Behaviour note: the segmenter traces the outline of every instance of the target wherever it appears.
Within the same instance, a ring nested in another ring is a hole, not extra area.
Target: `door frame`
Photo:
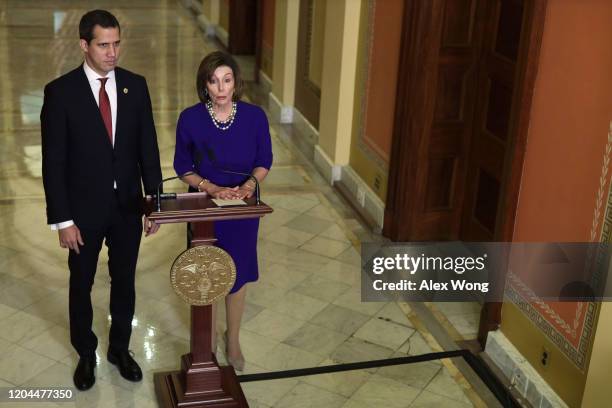
[[[257,16],[256,9],[257,7],[256,0],[229,0],[229,28],[228,51],[234,55],[255,55],[257,42],[255,38],[256,32]]]
[[[321,90],[318,85],[312,82],[309,77],[310,65],[311,40],[310,31],[312,30],[313,16],[314,0],[299,0],[298,42],[295,87],[295,106],[314,128],[318,129],[319,127],[321,96]]]
[[[435,32],[434,23],[441,18],[444,0],[408,0],[404,9],[401,39],[393,135],[383,233],[393,241],[410,241],[412,215],[415,210],[415,175],[419,164],[418,153],[422,148],[423,134],[433,110],[433,96],[426,85],[437,73],[434,69],[439,47],[439,37]],[[511,159],[506,162],[506,178],[502,192],[501,220],[495,237],[497,241],[506,242],[512,241],[530,119],[532,100],[537,73],[548,0],[525,0],[525,23],[522,30],[517,67],[515,92],[510,125],[512,143],[509,147]],[[502,302],[488,302],[483,305],[479,323],[478,340],[484,349],[488,332],[497,329],[501,322]],[[505,282],[505,275],[499,277],[500,283]]]
[[[260,84],[260,75],[262,55],[262,45],[263,23],[263,0],[256,0],[255,9],[256,9],[255,38],[255,76],[254,74],[255,83]]]

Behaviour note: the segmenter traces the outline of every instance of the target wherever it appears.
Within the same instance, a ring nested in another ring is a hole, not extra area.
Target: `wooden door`
[[[533,90],[537,69],[547,0],[410,0],[405,7],[394,129],[383,234],[395,241],[436,240],[495,241],[511,241],[519,192]],[[497,328],[500,321],[501,303],[485,303],[482,311],[478,337],[482,345],[486,340],[486,333]]]
[[[546,0],[410,0],[405,7],[394,128],[383,234],[396,241],[433,240],[457,240],[476,241],[511,240],[531,104],[531,100],[537,67],[546,6]]]
[[[437,74],[432,84],[433,97],[431,117],[426,127],[430,129],[422,137],[421,152],[424,163],[419,169],[416,189],[419,201],[413,216],[413,239],[425,240],[438,239],[456,239],[459,232],[464,192],[466,164],[469,140],[471,135],[476,92],[476,79],[482,36],[482,15],[477,6],[478,0],[463,0],[459,1],[445,1],[441,9],[440,22],[435,24],[439,29],[438,52],[437,61],[432,61]]]
[[[254,55],[256,50],[257,10],[256,0],[230,0],[229,5],[229,38],[228,51],[234,55]]]
[[[466,241],[512,241],[529,121],[533,90],[537,69],[546,8],[546,0],[486,0],[486,22],[478,84],[479,94],[476,103],[474,122],[466,182],[466,199],[464,204],[460,239]],[[484,349],[488,331],[497,329],[501,320],[501,302],[485,303],[481,312],[478,339]],[[505,280],[505,271],[499,271],[496,287],[503,288]]]
[[[516,143],[517,127],[516,121],[520,80],[518,73],[519,52],[526,16],[524,0],[490,0],[486,2],[486,20],[484,46],[479,72],[478,86],[479,94],[477,99],[473,133],[472,134],[466,184],[466,195],[460,239],[467,241],[493,241],[502,240],[500,228],[504,219],[503,206],[508,192],[506,187],[509,180],[509,163],[513,158],[513,147]]]
[[[389,189],[385,218],[385,235],[399,241],[432,240],[454,240],[459,236],[467,163],[469,141],[472,134],[478,69],[483,29],[483,11],[479,0],[412,0],[407,4],[405,11],[396,108],[395,130],[390,168]]]

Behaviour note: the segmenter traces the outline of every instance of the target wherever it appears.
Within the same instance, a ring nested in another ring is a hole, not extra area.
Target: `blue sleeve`
[[[257,140],[257,149],[254,167],[262,167],[269,170],[272,165],[273,157],[271,139],[269,129],[269,124],[266,116],[262,109],[258,109],[257,130],[256,134]]]
[[[193,148],[193,144],[185,125],[185,117],[182,112],[177,122],[176,135],[176,140],[174,160],[174,168],[178,176],[184,175],[186,172],[194,171],[193,157],[192,152]]]

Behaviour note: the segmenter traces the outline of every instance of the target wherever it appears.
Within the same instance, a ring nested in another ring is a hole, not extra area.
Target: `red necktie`
[[[99,93],[99,109],[105,125],[111,145],[113,141],[112,126],[112,116],[111,111],[110,100],[108,95],[105,89],[105,85],[108,78],[98,78],[99,81],[101,81],[101,85]]]

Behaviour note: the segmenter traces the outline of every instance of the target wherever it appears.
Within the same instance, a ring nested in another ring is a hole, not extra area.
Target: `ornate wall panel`
[[[563,353],[570,360],[581,370],[584,371],[588,362],[587,358],[594,333],[597,304],[590,302],[542,302],[516,275],[510,274],[510,280],[506,292],[507,298],[515,304]],[[599,241],[606,244],[612,244],[612,189],[610,189],[610,178],[608,174],[612,149],[612,124],[604,151],[598,189],[595,201],[591,231],[591,241],[596,241],[597,233],[600,230]],[[605,210],[605,215],[600,229],[601,212]]]

